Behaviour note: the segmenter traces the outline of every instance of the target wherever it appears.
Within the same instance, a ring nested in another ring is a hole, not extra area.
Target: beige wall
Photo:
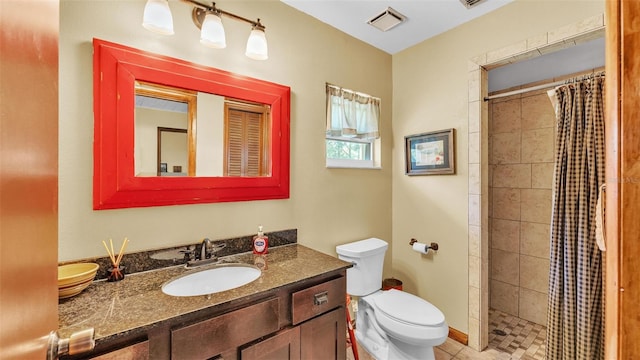
[[[451,327],[468,333],[469,276],[468,269],[468,107],[469,92],[468,75],[468,60],[480,54],[505,47],[602,13],[604,9],[604,1],[550,1],[520,0],[505,6],[487,15],[428,40],[393,56],[393,240],[393,275],[404,280],[407,290],[428,300],[443,311]],[[456,176],[404,176],[404,136],[447,128],[456,128]],[[412,237],[424,242],[438,241],[440,249],[435,255],[421,255],[412,251],[408,245]]]
[[[490,262],[490,307],[546,326],[548,281],[549,277],[549,252],[551,209],[551,191],[553,178],[555,114],[553,106],[546,92],[542,90],[493,100],[489,104],[489,182]]]
[[[101,239],[129,237],[131,251],[191,243],[204,236],[220,238],[254,233],[259,223],[268,231],[289,228],[299,228],[299,242],[329,254],[335,254],[335,245],[371,236],[394,240],[386,259],[385,272],[403,280],[405,289],[432,302],[443,311],[451,327],[468,332],[468,266],[467,225],[468,221],[467,116],[468,87],[467,61],[478,54],[506,46],[603,12],[604,1],[518,1],[393,56],[381,52],[276,1],[227,2],[220,7],[247,17],[260,17],[266,27],[271,59],[264,62],[251,61],[242,55],[249,27],[236,21],[225,20],[228,48],[223,50],[212,50],[199,45],[197,30],[190,21],[190,8],[183,3],[171,2],[176,33],[172,38],[149,33],[140,26],[145,1],[79,1],[63,0],[61,4],[60,67],[60,140],[59,245],[60,261],[104,255]],[[290,86],[292,90],[291,125],[291,199],[284,200],[96,211],[91,209],[93,120],[91,94],[91,41],[93,37],[115,42]],[[382,99],[382,170],[329,170],[324,167],[324,82],[329,82],[372,94]],[[404,173],[404,136],[444,128],[456,128],[456,175],[407,177]],[[432,256],[412,252],[408,244],[412,236],[424,242],[437,241],[441,250]]]
[[[264,225],[265,231],[298,228],[298,242],[329,254],[335,254],[335,245],[374,236],[391,240],[391,56],[352,38],[277,1],[229,1],[217,5],[226,10],[250,18],[259,18],[266,25],[270,59],[260,62],[244,57],[244,48],[250,29],[249,25],[224,18],[228,47],[220,51],[200,46],[198,29],[191,22],[191,7],[180,2],[170,1],[176,35],[167,38],[142,29],[141,22],[145,1],[77,1],[63,0],[61,4],[60,65],[60,134],[59,257],[61,261],[106,255],[100,241],[111,238],[118,241],[127,236],[130,240],[129,251],[193,243],[206,236],[214,239],[254,234],[259,224]],[[291,92],[291,198],[286,200],[261,201],[92,211],[92,148],[93,126],[92,101],[92,37],[99,38],[290,86]],[[324,148],[325,85],[326,81],[382,98],[382,170],[325,169]],[[386,268],[391,269],[389,253]]]

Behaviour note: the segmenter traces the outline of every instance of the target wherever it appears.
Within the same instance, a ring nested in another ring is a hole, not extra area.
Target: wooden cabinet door
[[[144,360],[149,359],[149,341],[143,341],[143,342],[129,346],[119,349],[91,358],[93,360]]]
[[[207,359],[225,352],[278,331],[279,307],[279,298],[273,298],[232,311],[194,324],[171,330],[171,358],[181,360],[193,359],[194,360]]]
[[[340,307],[330,312],[308,321],[300,325],[301,349],[301,359],[305,360],[314,359],[324,360],[333,359],[338,359],[342,360],[346,359],[346,313],[344,307]]]
[[[241,360],[271,360],[275,359],[282,360],[300,360],[300,327],[295,327],[284,330],[274,336],[241,350]]]

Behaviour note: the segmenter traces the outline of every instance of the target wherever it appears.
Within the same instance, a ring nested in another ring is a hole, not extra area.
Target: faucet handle
[[[178,252],[183,254],[184,256],[183,260],[186,262],[193,260],[193,258],[195,254],[195,249],[190,249],[190,246],[186,246],[186,249],[182,250],[179,250]]]
[[[216,244],[212,244],[212,247],[211,252],[214,253],[215,253],[221,250],[226,247],[226,243],[214,243]]]

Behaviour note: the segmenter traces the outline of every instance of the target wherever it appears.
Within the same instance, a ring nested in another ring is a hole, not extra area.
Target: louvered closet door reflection
[[[260,176],[265,174],[265,168],[263,165],[263,154],[264,122],[262,114],[232,109],[228,109],[227,118],[226,147],[227,155],[226,153],[225,176]]]

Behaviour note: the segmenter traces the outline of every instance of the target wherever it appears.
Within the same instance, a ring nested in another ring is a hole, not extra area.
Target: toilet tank
[[[373,293],[381,288],[384,256],[389,243],[377,238],[371,238],[337,246],[336,250],[339,259],[349,262],[351,262],[355,265],[347,270],[347,293],[356,296],[364,296]]]

